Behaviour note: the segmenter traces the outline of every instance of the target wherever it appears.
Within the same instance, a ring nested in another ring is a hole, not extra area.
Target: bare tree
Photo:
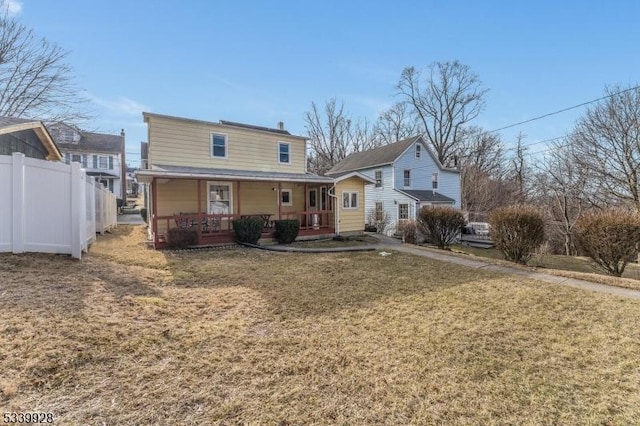
[[[567,142],[563,140],[562,144],[557,142],[552,145],[551,153],[544,156],[543,160],[536,165],[537,172],[535,177],[537,198],[541,205],[547,206],[546,210],[551,219],[552,228],[558,231],[562,237],[564,248],[564,254],[568,256],[577,254],[574,238],[576,223],[587,206],[587,180],[588,176],[584,169],[576,163],[575,156]]]
[[[521,131],[517,137],[515,150],[510,159],[510,165],[511,165],[509,174],[515,185],[516,194],[514,194],[516,198],[516,202],[521,203],[526,202],[528,197],[528,186],[530,183],[530,166],[526,158],[526,151],[529,149],[522,143],[526,137]]]
[[[459,133],[464,126],[479,115],[484,106],[484,96],[487,90],[482,88],[478,76],[471,71],[470,67],[457,61],[450,62],[437,62],[429,66],[429,73],[425,81],[421,83],[421,73],[413,67],[404,68],[396,88],[398,94],[402,100],[410,105],[420,122],[424,134],[441,162],[448,166],[452,165],[453,156],[459,142]]]
[[[367,120],[353,120],[345,110],[344,103],[333,98],[325,102],[322,112],[313,101],[311,105],[311,110],[306,112],[304,118],[310,144],[310,154],[309,169],[317,173],[323,174],[334,165],[351,153],[367,150],[376,146],[372,128]]]
[[[512,202],[513,184],[504,179],[506,164],[504,147],[498,134],[489,133],[476,126],[471,126],[461,130],[460,135],[460,142],[456,150],[457,165],[461,172],[461,183],[462,209],[468,212],[472,221],[484,221],[490,211],[496,208],[506,206]]]
[[[25,117],[45,119],[52,121],[75,121],[86,117],[85,113],[78,112],[86,101],[73,84],[71,68],[65,63],[68,53],[60,47],[42,38],[38,38],[32,31],[12,18],[5,9],[0,18],[0,115],[18,117]]]
[[[455,155],[459,167],[462,171],[467,166],[471,166],[481,171],[494,178],[498,178],[502,177],[505,167],[505,150],[500,135],[495,133],[489,133],[480,127],[476,126],[470,126],[460,130],[459,143]]]
[[[598,189],[599,195],[605,198],[597,201],[606,204],[630,204],[635,210],[640,210],[640,87],[625,88],[618,86],[605,88],[606,98],[587,110],[583,117],[578,120],[570,141],[575,154],[574,159],[589,175],[594,181],[591,186]]]
[[[374,128],[374,132],[376,140],[379,145],[385,145],[399,141],[421,133],[420,126],[416,115],[412,113],[411,109],[407,103],[403,102],[399,102],[390,107],[389,109],[381,113]]]

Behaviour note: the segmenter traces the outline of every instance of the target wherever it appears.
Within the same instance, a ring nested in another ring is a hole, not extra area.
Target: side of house
[[[176,227],[197,227],[199,245],[227,242],[234,239],[232,223],[235,219],[250,216],[261,217],[264,221],[263,236],[273,235],[274,221],[282,219],[298,219],[301,224],[300,236],[334,235],[338,229],[340,233],[361,232],[364,227],[362,198],[368,178],[358,174],[339,180],[306,172],[306,137],[291,135],[280,122],[277,129],[226,121],[212,122],[143,112],[144,119],[148,126],[145,168],[138,171],[136,175],[139,181],[147,184],[150,236],[157,248],[165,245],[169,230]],[[348,193],[351,198],[343,205],[341,192]]]
[[[421,208],[425,206],[445,204],[460,208],[460,174],[457,170],[443,167],[421,137],[416,136],[392,144],[348,156],[328,172],[328,176],[335,176],[351,171],[357,171],[372,179],[375,183],[366,187],[365,194],[365,219],[368,224],[373,217],[380,217],[383,210],[389,219],[388,233],[394,233],[400,221],[414,219]]]

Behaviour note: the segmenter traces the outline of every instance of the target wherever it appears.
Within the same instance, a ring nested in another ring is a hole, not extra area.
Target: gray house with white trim
[[[386,233],[395,232],[398,221],[414,219],[422,206],[439,205],[449,205],[460,208],[461,204],[460,173],[457,169],[447,168],[442,165],[421,136],[416,136],[377,148],[349,155],[327,172],[328,176],[339,176],[345,173],[356,171],[376,181],[375,185],[367,185],[365,191],[365,219],[373,211],[385,211],[392,221]]]

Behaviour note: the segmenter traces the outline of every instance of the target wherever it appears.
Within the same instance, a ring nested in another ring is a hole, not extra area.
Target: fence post
[[[16,254],[24,252],[24,167],[24,161],[25,157],[23,153],[14,152],[12,155],[12,239],[12,252]]]
[[[80,191],[83,191],[81,176],[80,164],[72,161],[71,166],[71,198],[71,251],[72,257],[80,259],[82,250],[81,239],[81,234],[80,227],[84,224],[81,218],[82,207],[80,203],[81,199]]]

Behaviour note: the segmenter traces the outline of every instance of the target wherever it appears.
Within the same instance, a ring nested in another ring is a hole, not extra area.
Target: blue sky
[[[379,3],[368,1],[267,1],[59,0],[11,0],[19,10],[17,18],[38,34],[70,51],[69,61],[77,77],[77,83],[89,95],[96,118],[91,127],[107,132],[127,131],[127,162],[137,166],[140,141],[146,141],[146,128],[142,120],[143,111],[215,121],[222,119],[274,127],[279,120],[294,134],[305,134],[303,115],[313,100],[320,104],[333,96],[344,101],[352,116],[375,120],[379,112],[394,102],[394,87],[404,66],[424,67],[435,61],[458,60],[470,66],[489,90],[485,109],[475,123],[490,130],[603,96],[604,85],[634,85],[640,82],[640,31],[637,20],[640,15],[640,1],[448,1],[398,1]],[[504,131],[503,138],[510,145],[519,131],[527,135],[526,144],[568,133],[583,109],[578,109]]]

